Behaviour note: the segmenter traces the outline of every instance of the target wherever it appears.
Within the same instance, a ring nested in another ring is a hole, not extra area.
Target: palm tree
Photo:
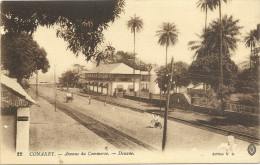
[[[160,30],[156,32],[159,37],[158,44],[162,45],[162,46],[166,45],[166,68],[167,66],[167,52],[168,46],[173,45],[175,45],[177,43],[178,39],[178,29],[177,31],[176,27],[174,23],[163,23],[163,25],[159,28],[161,28]]]
[[[127,28],[130,28],[131,29],[131,33],[134,33],[134,65],[135,63],[135,33],[140,31],[143,27],[143,21],[139,16],[138,18],[135,14],[133,18],[132,16],[128,22],[127,20]],[[133,68],[133,88],[135,92],[135,68]]]
[[[201,39],[198,41],[191,41],[188,43],[189,47],[191,50],[195,50],[194,58],[199,59],[208,56],[214,55],[214,56],[218,55],[219,51],[219,47],[220,41],[218,37],[220,33],[220,25],[219,20],[214,20],[209,26],[207,30],[208,31],[203,31],[203,34],[197,36]],[[225,58],[230,57],[231,53],[235,51],[237,47],[237,43],[239,40],[240,30],[242,27],[238,25],[239,20],[235,20],[234,21],[233,16],[227,17],[229,16],[225,15],[222,20],[223,32],[223,38],[222,36],[224,51],[223,49],[224,57]]]
[[[220,75],[220,81],[219,85],[221,85],[222,87],[223,83],[223,74],[222,59],[223,61],[222,56],[222,48],[223,50],[222,45],[223,47],[222,42],[222,31],[223,33],[222,24],[222,17],[221,8],[221,4],[222,0],[214,0],[219,7],[219,14],[220,30],[220,36],[219,34],[220,40],[220,46],[219,55]],[[228,0],[223,0],[224,3],[227,3]]]
[[[178,38],[178,31],[174,23],[162,23],[164,24],[160,27],[161,29],[155,33],[159,36],[158,44],[162,45],[166,45],[166,66],[165,66],[167,69],[167,52],[168,46],[177,44]],[[170,80],[168,84],[168,85],[166,105],[165,107],[164,122],[163,138],[162,145],[162,150],[164,151],[165,149],[167,133],[167,126],[168,112],[169,100],[169,96]],[[173,58],[172,60],[172,66],[173,64]],[[161,92],[160,90],[160,94],[161,95]],[[159,89],[161,90],[161,88]],[[160,96],[160,98],[162,97]]]
[[[258,42],[255,31],[253,30],[251,30],[249,34],[248,32],[244,38],[243,42],[244,42],[246,47],[250,47],[251,48],[250,61],[250,69],[251,67],[251,59],[253,56],[253,48],[255,48],[257,43],[258,43]]]
[[[203,12],[204,10],[206,15],[205,18],[205,29],[206,31],[207,23],[207,13],[209,8],[212,12],[217,6],[217,2],[214,0],[200,0],[197,2],[197,6],[198,8],[200,7]]]

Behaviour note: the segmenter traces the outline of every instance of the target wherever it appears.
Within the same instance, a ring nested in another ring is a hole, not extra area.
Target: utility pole
[[[38,99],[38,70],[36,70],[36,99]]]
[[[141,60],[140,62],[140,72],[139,85],[139,102],[140,104],[140,100],[141,90]]]
[[[56,82],[56,69],[54,64],[54,91],[55,97],[54,95],[55,99],[55,112],[56,110],[56,104],[57,96],[57,92],[56,89],[57,91],[56,87],[57,89]]]
[[[160,85],[161,83],[160,87],[161,85],[160,90],[160,112],[161,110],[161,106],[162,92],[162,75],[160,75]]]
[[[135,95],[135,27],[134,30],[134,58],[133,71],[133,89]]]
[[[165,149],[167,138],[167,126],[168,114],[168,110],[170,97],[171,85],[173,74],[173,58],[172,56],[171,63],[170,77],[168,81],[167,92],[166,105],[165,107],[164,122],[163,136],[162,143],[162,151],[165,151]]]

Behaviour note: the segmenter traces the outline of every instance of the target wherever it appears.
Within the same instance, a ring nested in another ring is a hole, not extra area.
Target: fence
[[[238,104],[230,103],[230,111],[238,112],[241,113],[241,112],[244,113],[248,113],[259,114],[259,108],[257,107],[246,106]]]
[[[146,92],[141,92],[140,95],[141,98],[150,99],[160,100],[160,94],[154,94]],[[124,94],[124,95],[131,96],[139,97],[139,92],[134,92],[136,93],[132,92],[127,92],[125,93]],[[161,100],[166,100],[166,96],[167,95],[163,94],[162,93]]]

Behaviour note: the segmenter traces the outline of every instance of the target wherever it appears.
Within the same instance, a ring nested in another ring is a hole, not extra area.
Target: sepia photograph
[[[29,1],[4,0],[0,2],[1,65],[1,138],[0,164],[152,164],[175,163],[260,163],[260,107],[259,94],[260,18],[260,0],[75,0],[33,0]]]

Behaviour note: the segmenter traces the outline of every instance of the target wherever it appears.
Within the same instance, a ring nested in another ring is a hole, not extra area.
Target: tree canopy
[[[203,31],[202,35],[199,35],[200,41],[191,41],[187,44],[189,45],[191,50],[195,50],[194,58],[200,58],[209,55],[218,55],[219,51],[220,40],[218,36],[219,36],[220,32],[220,25],[219,20],[214,20],[209,26],[206,31]],[[223,49],[223,55],[226,56],[231,56],[231,53],[235,52],[235,51],[237,47],[237,43],[239,40],[238,36],[240,35],[240,30],[242,27],[238,25],[239,20],[234,20],[233,16],[229,16],[225,15],[222,20],[223,34],[222,32],[223,43],[222,41]]]
[[[33,73],[34,72],[38,70],[42,70],[43,74],[47,72],[49,67],[49,62],[46,56],[48,56],[47,55],[46,51],[42,48],[40,48],[36,41],[34,41],[32,37],[29,35],[25,33],[9,36],[12,34],[7,33],[3,35],[2,34],[1,51],[1,62],[3,66],[3,68],[9,71],[9,76],[13,78],[17,78],[18,82],[21,83],[23,78],[28,79]]]
[[[74,70],[69,70],[65,72],[60,76],[62,77],[59,77],[59,83],[63,85],[64,86],[71,87],[77,85],[78,85],[79,75],[78,73],[73,71]]]
[[[195,59],[190,66],[189,70],[191,77],[192,82],[204,82],[210,84],[216,90],[219,84],[218,79],[220,73],[219,70],[219,52],[220,38],[218,37],[220,33],[220,23],[218,20],[214,20],[204,32],[199,36],[202,41],[190,41],[188,45],[189,45],[191,50],[195,50],[194,57]],[[223,77],[224,85],[234,85],[234,81],[237,74],[238,68],[235,64],[230,58],[231,54],[236,50],[237,46],[237,42],[239,41],[238,37],[240,34],[239,30],[243,27],[238,26],[239,20],[234,20],[232,16],[229,17],[225,15],[222,20],[223,34],[222,32],[223,40],[223,58],[222,56]]]
[[[133,18],[132,16],[128,22],[127,20],[127,27],[130,28],[132,33],[139,32],[143,27],[143,21],[139,16],[138,18],[135,14]]]
[[[175,87],[187,86],[190,83],[188,70],[189,66],[187,63],[179,61],[179,62],[174,63],[173,68],[173,82],[174,82],[171,86],[172,90]],[[159,67],[157,71],[156,70],[157,77],[156,81],[158,85],[158,87],[162,89],[162,91],[166,92],[168,83],[170,77],[169,74],[170,74],[169,72],[171,69],[171,64],[168,64],[166,70],[165,66],[163,66]]]
[[[146,71],[150,71],[152,69],[152,65],[144,62],[137,58],[134,61],[134,57],[135,58],[133,53],[126,52],[122,51],[117,51],[117,53],[115,55],[109,56],[105,59],[104,58],[105,63],[124,63],[129,66],[137,70]]]
[[[29,1],[3,1],[1,5],[1,23],[6,31],[10,33],[20,33],[25,32],[29,34],[33,34],[39,26],[44,26],[49,27],[54,25],[58,25],[57,36],[63,38],[68,44],[67,48],[77,55],[81,52],[86,56],[86,60],[95,59],[96,55],[101,51],[97,48],[103,41],[104,37],[102,31],[108,27],[108,23],[115,20],[123,10],[124,4],[124,0],[111,0],[105,1],[102,1]]]

